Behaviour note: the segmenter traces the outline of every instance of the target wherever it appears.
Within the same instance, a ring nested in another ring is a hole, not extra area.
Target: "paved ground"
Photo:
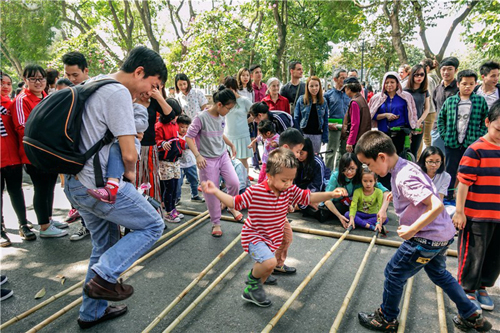
[[[219,239],[210,237],[210,225],[206,221],[138,267],[126,281],[135,287],[135,295],[126,301],[130,312],[121,318],[97,326],[88,332],[141,332],[239,233],[242,225],[223,221],[224,236]],[[332,238],[295,233],[287,264],[299,268],[295,276],[278,276],[278,286],[265,286],[273,305],[265,310],[246,303],[240,297],[244,284],[244,279],[252,264],[247,257],[176,327],[175,332],[260,332],[312,269],[337,240]],[[1,270],[10,280],[4,287],[14,289],[14,297],[1,302],[1,319],[2,323],[40,303],[44,300],[78,282],[84,277],[91,248],[90,238],[73,243],[66,237],[59,239],[38,239],[34,242],[23,242],[17,234],[16,220],[7,194],[4,194],[6,224],[14,246],[1,249]],[[348,290],[369,244],[350,241],[344,241],[307,286],[276,326],[273,332],[328,332]],[[359,310],[374,310],[380,303],[383,284],[383,272],[385,265],[395,249],[378,245],[373,250],[360,282],[340,327],[340,332],[368,332],[358,324],[356,315]],[[435,288],[423,271],[416,276],[408,315],[407,332],[439,332]],[[193,290],[155,328],[154,332],[161,332],[232,262],[243,252],[238,243]],[[80,296],[77,290],[6,329],[5,332],[25,332]],[[74,308],[45,328],[46,332],[80,332],[77,322],[78,308]],[[293,212],[289,217],[293,225],[327,230],[342,231],[339,226],[319,223]],[[57,185],[54,215],[62,219],[70,208],[61,189]],[[30,221],[36,222],[32,204],[32,187],[26,183],[25,191]],[[451,320],[456,310],[445,295],[447,321],[449,332],[455,332]],[[495,332],[500,332],[500,313],[498,309],[485,314],[493,323]],[[399,240],[395,232],[396,220],[391,208],[388,239]],[[180,208],[204,211],[205,205],[183,202]],[[448,257],[448,269],[455,275],[457,267],[457,258]],[[496,303],[500,308],[500,289],[490,290]],[[46,296],[39,301],[33,298],[41,288],[46,288]],[[356,229],[353,234],[372,236],[370,231]],[[78,229],[79,222],[69,226],[72,233]],[[61,285],[58,273],[66,277],[65,284]],[[170,231],[177,225],[168,224]]]

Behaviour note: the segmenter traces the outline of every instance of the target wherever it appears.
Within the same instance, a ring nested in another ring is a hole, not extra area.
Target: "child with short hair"
[[[385,278],[382,306],[373,313],[358,313],[360,324],[370,329],[389,332],[396,332],[399,325],[397,318],[404,286],[408,279],[424,268],[430,279],[444,290],[451,300],[456,304],[459,313],[453,320],[455,325],[460,329],[468,329],[473,328],[479,331],[489,331],[492,326],[482,315],[482,311],[468,299],[465,293],[458,283],[446,269],[446,251],[454,239],[455,229],[450,217],[446,212],[435,187],[430,179],[417,165],[398,156],[392,140],[385,134],[379,131],[370,131],[363,135],[356,146],[355,151],[359,160],[367,165],[372,171],[381,176],[386,176],[390,171],[393,194],[393,202],[396,213],[399,217],[398,235],[405,240],[390,260],[385,269]],[[375,229],[380,230],[382,226],[378,224]]]
[[[476,299],[484,310],[493,310],[494,304],[486,291],[486,287],[492,287],[500,274],[500,170],[499,166],[500,158],[500,100],[497,100],[491,107],[486,120],[487,133],[468,148],[461,159],[457,177],[459,182],[457,194],[456,211],[452,221],[459,230],[459,257],[458,280],[470,299]]]
[[[266,165],[269,154],[274,149],[278,148],[280,135],[276,133],[275,128],[273,124],[270,120],[262,120],[258,125],[258,130],[259,134],[248,146],[249,149],[257,142],[264,142],[264,151],[262,157],[262,166],[259,175],[258,180],[258,184],[265,180],[266,172]]]
[[[199,196],[198,189],[199,180],[198,179],[198,173],[196,165],[196,160],[191,150],[187,146],[185,151],[183,151],[182,155],[179,160],[180,160],[181,173],[178,186],[176,204],[180,202],[181,194],[181,187],[183,183],[185,176],[189,183],[191,192],[191,201],[196,202],[204,202],[203,198]],[[185,114],[181,114],[177,119],[177,124],[179,128],[179,137],[184,140],[188,129],[191,122],[191,118]]]
[[[362,186],[354,191],[352,200],[349,211],[345,213],[345,217],[350,219],[349,226],[353,227],[358,226],[374,231],[377,224],[381,224],[377,220],[377,214],[382,206],[384,197],[382,190],[376,187],[377,181],[377,175],[366,167],[362,168],[361,182]],[[383,224],[384,226],[388,221],[387,217]]]
[[[457,84],[459,88],[459,93],[448,98],[444,103],[438,116],[438,128],[441,139],[444,141],[446,161],[446,171],[450,174],[451,178],[448,190],[447,200],[453,200],[453,192],[455,187],[457,171],[460,160],[467,147],[469,146],[486,133],[485,120],[488,113],[488,106],[484,97],[473,93],[477,80],[477,74],[471,70],[463,70],[458,73],[457,78]]]
[[[155,139],[158,150],[159,162],[159,172],[163,203],[165,209],[164,218],[166,222],[175,223],[179,223],[184,216],[176,211],[175,205],[178,183],[181,174],[180,159],[186,147],[186,141],[180,138],[178,133],[179,127],[176,121],[181,113],[182,109],[179,103],[174,99],[167,99],[166,102],[171,106],[173,111],[168,115],[161,114],[159,120],[155,125]]]
[[[241,240],[244,250],[248,252],[255,262],[252,270],[249,272],[242,298],[261,307],[267,307],[271,305],[271,301],[267,297],[262,285],[274,270],[277,264],[274,252],[281,244],[289,205],[301,204],[308,205],[313,202],[319,202],[342,195],[345,191],[344,189],[337,189],[331,192],[312,193],[308,190],[302,190],[293,184],[298,163],[297,159],[289,149],[279,148],[270,153],[266,168],[267,181],[251,186],[241,195],[234,197],[224,193],[211,181],[202,182],[203,191],[216,196],[221,202],[229,207],[233,207],[238,210],[248,208],[248,216],[243,227]]]

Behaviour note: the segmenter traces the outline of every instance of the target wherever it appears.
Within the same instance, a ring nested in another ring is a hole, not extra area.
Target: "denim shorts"
[[[267,260],[271,259],[275,257],[274,253],[271,251],[265,242],[259,242],[255,245],[249,242],[248,251],[253,260],[259,263],[262,263]]]

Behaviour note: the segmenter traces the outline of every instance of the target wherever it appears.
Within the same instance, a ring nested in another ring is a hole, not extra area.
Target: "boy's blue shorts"
[[[269,249],[268,245],[264,242],[259,242],[255,245],[251,243],[250,243],[248,247],[248,251],[253,260],[259,263],[261,263],[267,260],[271,259],[275,257],[274,253]]]

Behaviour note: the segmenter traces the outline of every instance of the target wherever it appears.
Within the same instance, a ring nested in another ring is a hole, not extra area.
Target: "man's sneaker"
[[[68,214],[67,219],[66,217],[65,222],[70,223],[72,223],[78,220],[79,219],[81,219],[81,215],[79,213],[77,209],[71,209]]]
[[[476,293],[477,300],[480,304],[481,308],[485,310],[492,311],[494,308],[494,304],[492,300],[489,296],[486,290],[487,289],[478,289]]]
[[[267,285],[276,285],[277,283],[277,277],[276,279],[273,275],[269,275],[269,276],[266,280],[264,284]]]
[[[101,299],[109,301],[119,301],[124,300],[130,297],[134,293],[134,289],[131,285],[123,284],[121,279],[115,284],[113,284],[113,289],[109,289],[103,286],[96,282],[96,278],[92,278],[83,288],[85,294],[89,297],[95,299]]]
[[[397,332],[399,324],[399,322],[395,319],[391,321],[387,321],[383,316],[381,309],[377,309],[374,313],[366,313],[362,312],[358,313],[358,319],[361,325],[369,329],[378,331],[389,332]]]
[[[1,237],[0,246],[2,247],[6,247],[11,246],[11,242],[10,239],[7,234],[3,225],[2,224],[1,231]]]
[[[50,222],[52,225],[59,229],[60,229],[68,228],[69,227],[68,223],[64,222],[56,221],[58,220],[52,220],[51,218]]]
[[[176,206],[178,206],[180,203],[181,199],[179,198],[177,198],[174,204]]]
[[[180,218],[178,219],[183,219],[185,216],[184,215],[180,213],[174,208],[171,213],[174,216]]]
[[[276,266],[274,269],[273,273],[276,274],[292,274],[296,273],[296,268],[287,266],[288,265],[284,265],[280,266]]]
[[[19,228],[19,234],[24,240],[31,241],[36,240],[36,234],[27,226],[29,225],[21,225]]]
[[[40,237],[43,238],[54,238],[66,236],[68,233],[67,231],[58,229],[54,225],[50,224],[48,228],[45,230],[40,230]]]
[[[202,203],[205,202],[205,199],[201,197],[198,195],[194,197],[191,197],[191,201],[194,202]]]
[[[166,213],[166,211],[164,215],[164,219],[166,222],[173,223],[179,223],[181,221],[180,218],[175,216],[171,213]]]
[[[246,301],[250,302],[258,306],[263,307],[267,307],[271,305],[271,301],[267,297],[262,285],[260,279],[255,280],[251,277],[251,273],[250,271],[246,282],[247,286],[242,294],[242,298]]]
[[[116,194],[113,194],[108,187],[102,187],[104,188],[92,189],[87,189],[88,194],[96,199],[106,203],[114,204],[116,201]]]
[[[1,275],[0,278],[0,285],[2,285],[8,281],[8,279],[6,275]]]
[[[81,226],[79,230],[77,232],[70,236],[70,240],[73,241],[77,241],[82,239],[90,235],[90,233],[88,229],[84,226]]]
[[[12,295],[13,297],[13,291],[11,290],[5,289],[1,289],[1,296],[0,300],[2,301],[11,297]]]
[[[479,332],[486,332],[492,329],[492,324],[483,317],[480,310],[477,310],[473,315],[466,319],[457,314],[453,319],[454,325],[459,329],[463,331],[467,331],[471,329],[474,329]]]
[[[479,302],[478,301],[476,297],[476,292],[471,292],[473,293],[466,293],[467,296],[471,302],[475,305],[476,305],[477,309],[481,309],[481,303]]]

